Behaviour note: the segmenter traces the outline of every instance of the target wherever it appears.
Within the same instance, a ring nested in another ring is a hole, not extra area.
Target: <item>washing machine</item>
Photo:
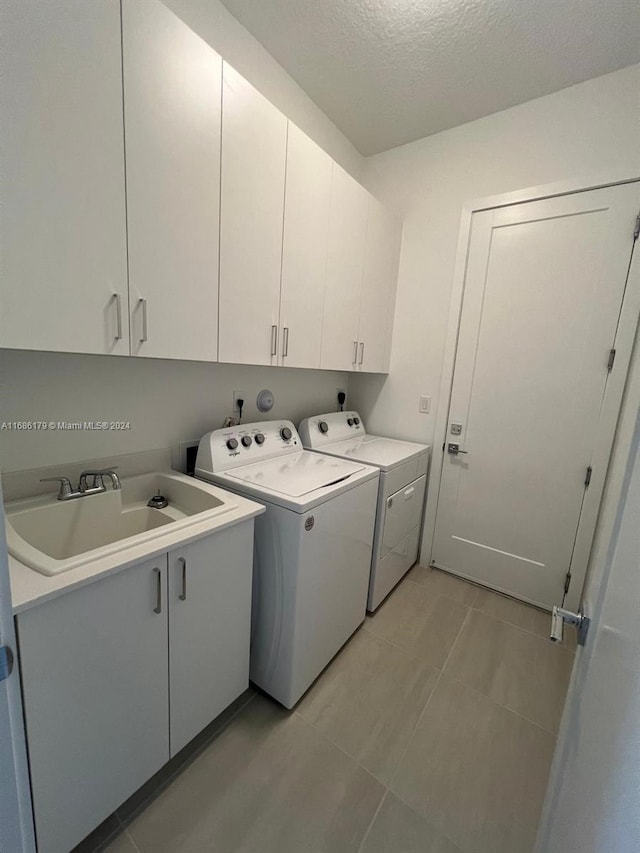
[[[284,421],[262,422],[216,430],[204,435],[199,444],[194,475],[266,506],[266,512],[255,519],[252,624],[250,676],[254,683],[287,708],[292,708],[366,617],[379,470],[357,460],[343,460],[305,450],[293,422]]]
[[[426,493],[426,484],[431,446],[367,434],[362,419],[357,412],[334,412],[305,419],[299,426],[299,432],[304,446],[314,451],[351,461],[376,466],[380,471],[379,490],[376,507],[376,518],[367,609],[373,612],[417,560]]]

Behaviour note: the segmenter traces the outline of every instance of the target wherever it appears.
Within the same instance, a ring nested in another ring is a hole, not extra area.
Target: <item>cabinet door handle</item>
[[[283,327],[283,357],[288,356],[289,336],[289,327]]]
[[[415,487],[409,487],[404,493],[404,499],[406,500],[410,500],[413,496],[415,491]]]
[[[275,356],[277,353],[277,347],[278,329],[277,325],[272,325],[271,330],[271,356]]]
[[[139,340],[141,344],[142,343],[147,342],[148,338],[147,310],[147,299],[143,298],[139,298],[139,305],[141,306],[142,314],[142,335]]]
[[[185,558],[181,557],[178,559],[178,563],[182,566],[182,591],[178,597],[181,601],[185,601],[187,596],[187,562]]]
[[[114,293],[113,298],[115,303],[116,311],[116,324],[117,328],[116,331],[115,340],[122,340],[123,336],[122,331],[122,308],[121,295],[118,293]]]
[[[156,605],[154,608],[154,613],[159,614],[162,612],[162,581],[161,570],[158,568],[154,568],[153,570],[156,576]]]
[[[358,364],[361,365],[363,364],[364,350],[365,345],[364,342],[360,342],[360,356]]]
[[[354,340],[354,353],[352,362],[353,364],[357,364],[358,346],[358,342]]]

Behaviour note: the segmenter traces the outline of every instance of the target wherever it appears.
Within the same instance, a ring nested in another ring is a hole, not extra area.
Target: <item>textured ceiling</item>
[[[640,61],[640,0],[222,0],[231,13],[255,36],[365,156],[432,134]]]

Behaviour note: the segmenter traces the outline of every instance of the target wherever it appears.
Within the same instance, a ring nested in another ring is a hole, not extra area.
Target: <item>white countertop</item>
[[[9,566],[13,611],[17,614],[62,594],[116,573],[157,555],[255,517],[266,511],[262,505],[233,494],[234,508],[218,516],[192,524],[187,529],[161,532],[151,540],[116,553],[105,556],[83,566],[52,576],[48,576],[28,567],[9,554]],[[198,481],[198,485],[215,495],[227,498],[230,494],[216,486]]]

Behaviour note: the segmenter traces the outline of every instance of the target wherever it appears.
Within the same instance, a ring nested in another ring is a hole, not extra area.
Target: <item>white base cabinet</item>
[[[170,552],[168,557],[169,643],[170,699],[171,717],[170,750],[172,757],[247,688],[249,671],[253,537],[242,524],[216,534],[214,541],[202,539]]]
[[[39,853],[67,853],[131,795],[248,687],[253,543],[253,520],[249,520],[80,588],[17,615],[17,621],[34,813]]]
[[[165,611],[154,613],[157,597],[166,602],[166,555],[76,590],[17,616],[17,620],[34,812],[39,853],[67,853],[169,760],[168,675],[167,667],[168,639]]]

